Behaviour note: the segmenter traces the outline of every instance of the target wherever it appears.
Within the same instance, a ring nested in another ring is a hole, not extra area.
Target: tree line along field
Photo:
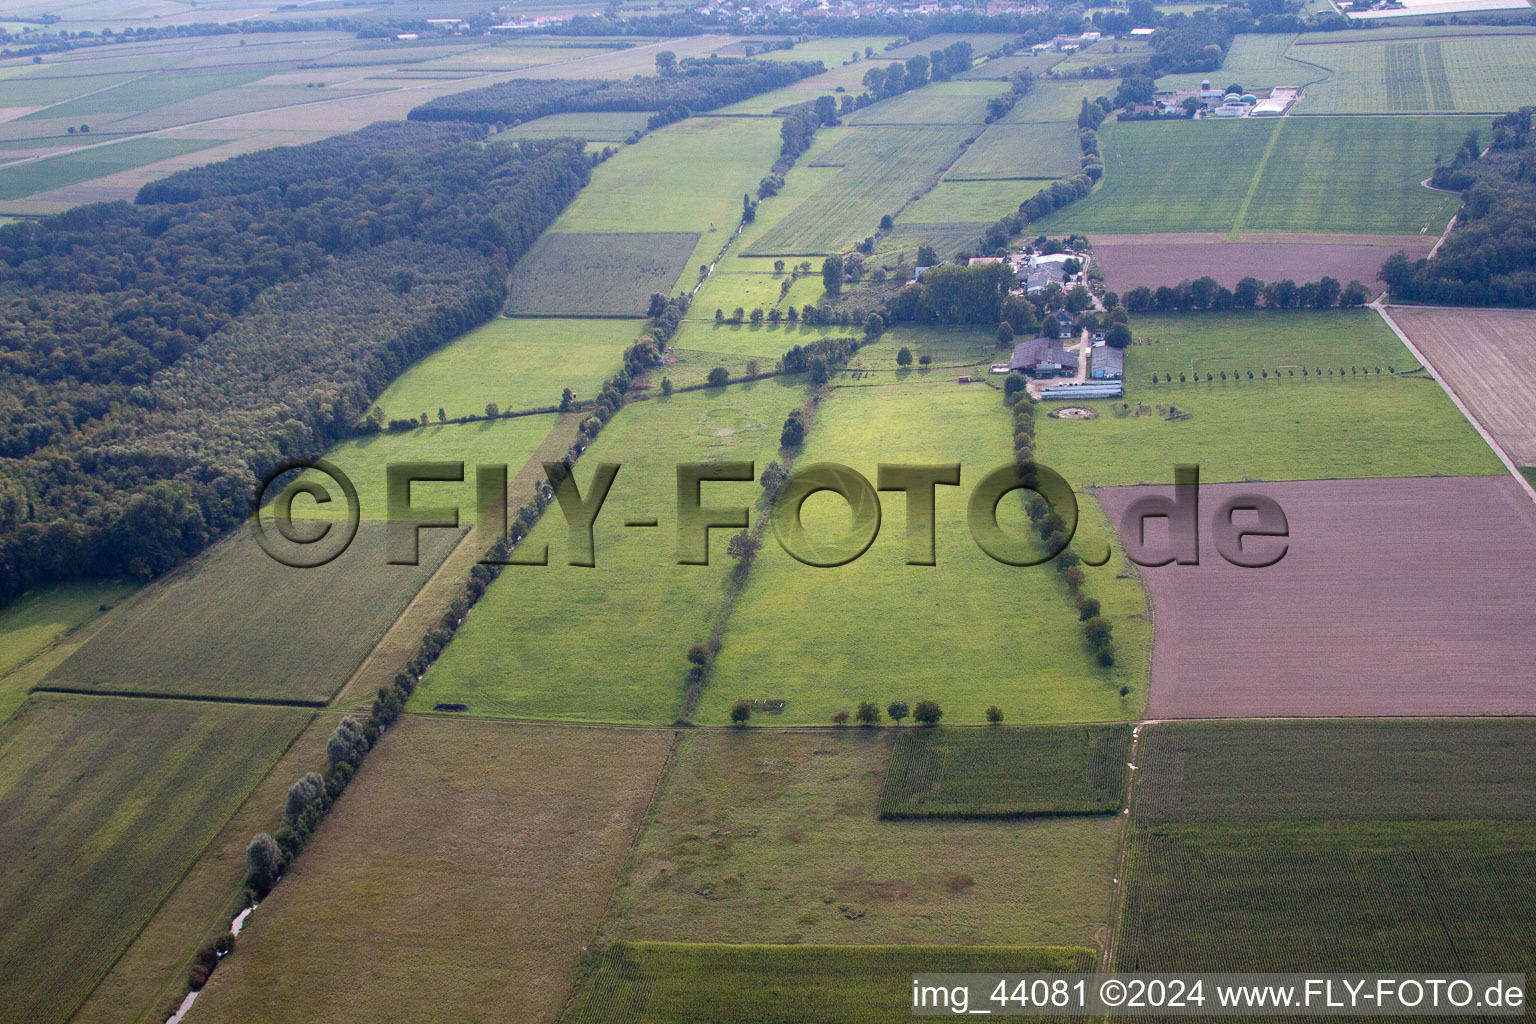
[[[0,914],[6,923],[0,938],[0,984],[7,994],[5,1020],[49,1023],[67,1020],[235,808],[308,721],[312,712],[286,708],[234,707],[204,703],[36,694],[0,727],[0,810],[6,822],[0,845],[6,869],[0,880]]]
[[[596,730],[407,716],[380,746],[274,895],[251,916],[234,957],[220,967],[198,1000],[195,1019],[213,1022],[262,1020],[327,1024],[371,1018],[484,1019],[495,993],[515,992],[519,1020],[554,1021],[569,992],[573,970],[604,909],[673,740],[663,730]],[[339,978],[368,977],[367,985],[337,984]]]
[[[883,820],[878,816],[882,783],[897,730],[704,730],[681,733],[677,753],[650,812],[598,938],[600,943],[647,941],[706,943],[862,946],[991,945],[1092,948],[1110,907],[1121,822],[1113,815],[1001,820]]]
[[[625,943],[608,948],[569,1012],[561,1019],[566,1024],[699,1024],[724,1020],[771,1024],[877,1024],[905,1018],[911,1011],[910,977],[916,973],[938,971],[967,972],[1091,972],[1095,959],[1092,950],[1063,948],[912,946],[865,946],[853,947],[647,943]]]
[[[1536,925],[1536,834],[1524,788],[1511,783],[1530,774],[1531,722],[1377,722],[1157,723],[1144,727],[1147,755],[1139,783],[1126,889],[1114,959],[1116,970],[1306,971],[1351,964],[1354,970],[1424,971],[1450,962],[1467,971],[1529,971],[1533,963],[1527,939]]]
[[[722,646],[705,683],[697,721],[724,725],[736,700],[785,701],[781,713],[757,717],[761,724],[825,724],[837,710],[853,711],[861,701],[937,700],[950,723],[982,723],[988,706],[999,706],[1010,722],[1084,721],[1133,717],[1145,699],[1144,664],[1136,637],[1147,627],[1140,583],[1117,575],[1118,563],[1089,571],[1085,591],[1101,601],[1125,656],[1110,668],[1097,666],[1082,639],[1078,611],[1059,574],[1050,566],[1016,567],[993,561],[974,542],[966,520],[967,496],[988,472],[1011,463],[1011,421],[998,392],[979,385],[955,386],[953,369],[932,380],[907,369],[875,374],[870,386],[841,386],[824,402],[809,425],[800,463],[836,462],[852,467],[874,482],[878,463],[960,463],[961,485],[936,488],[935,566],[909,566],[906,509],[900,493],[882,496],[880,535],[858,560],[833,568],[813,568],[793,559],[769,535],[725,627]],[[848,528],[849,514],[843,500],[823,493],[806,501],[801,517],[810,538],[832,538]],[[1090,497],[1082,496],[1082,544],[1102,544],[1108,535]],[[1004,500],[999,517],[1007,529],[1027,529],[1018,495]],[[1020,664],[1018,636],[1023,628],[1031,638],[1027,663]]]
[[[1419,183],[1433,168],[1437,154],[1453,152],[1469,130],[1488,131],[1488,119],[1467,117],[1294,118],[1217,121],[1105,124],[1100,134],[1107,174],[1094,193],[1046,218],[1038,227],[1047,234],[1074,231],[1120,234],[1148,232],[1311,232],[1345,234],[1439,234],[1457,207],[1454,197],[1423,188]]]
[[[495,402],[503,412],[558,406],[563,390],[569,387],[580,401],[593,399],[621,362],[623,350],[641,334],[643,321],[619,319],[497,318],[473,329],[414,364],[392,382],[373,405],[387,420],[427,416],[434,421],[440,407],[451,418],[483,414],[487,403]]]
[[[1177,463],[1199,463],[1203,481],[1278,480],[1490,474],[1503,473],[1502,465],[1431,377],[1400,372],[1417,366],[1409,351],[1397,344],[1387,327],[1367,311],[1294,311],[1253,316],[1196,314],[1137,318],[1135,331],[1152,344],[1134,344],[1126,350],[1126,400],[1099,407],[1091,421],[1038,417],[1039,458],[1077,486],[1168,482]],[[1178,374],[1199,365],[1203,379],[1178,382]],[[1152,371],[1175,377],[1173,383],[1150,383]]]
[[[41,682],[44,687],[98,692],[214,697],[321,704],[328,701],[377,642],[458,539],[454,531],[430,530],[421,533],[419,566],[389,565],[384,523],[363,522],[348,551],[323,568],[295,569],[274,561],[259,546],[248,529],[240,529],[170,575],[146,587],[114,609],[82,644]]]
[[[881,795],[881,818],[962,817],[1020,817],[1117,813],[1124,804],[1131,729],[1130,725],[965,729],[911,729],[897,736]]]
[[[678,394],[631,405],[611,421],[577,466],[576,478],[584,494],[599,462],[621,465],[594,532],[595,569],[568,565],[567,528],[558,511],[546,515],[518,549],[525,556],[549,544],[549,566],[508,568],[491,588],[419,688],[413,707],[429,711],[436,702],[465,703],[473,714],[615,722],[667,723],[678,716],[687,680],[687,648],[707,640],[719,607],[730,560],[724,552],[728,531],[713,531],[710,566],[678,565],[676,465],[682,462],[753,461],[759,471],[779,457],[780,428],[789,412],[806,401],[807,389],[799,377],[775,377],[737,386]],[[708,485],[705,502],[753,505],[762,491],[755,482]],[[627,517],[656,517],[661,527],[645,530],[624,527]]]
[[[544,235],[512,270],[506,311],[513,315],[553,315],[572,314],[638,317],[645,314],[651,294],[671,294],[700,240],[699,232],[646,232],[589,234],[559,233]]]

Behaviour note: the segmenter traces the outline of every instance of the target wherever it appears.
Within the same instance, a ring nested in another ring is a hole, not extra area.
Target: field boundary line
[[[1275,126],[1256,167],[1248,189],[1238,209],[1231,228],[1226,237],[1227,242],[1236,242],[1252,200],[1257,192],[1268,162],[1277,145],[1277,141],[1283,129],[1285,118],[1276,118]]]
[[[1108,932],[1100,969],[1107,973],[1112,969],[1121,931],[1129,866],[1129,857],[1135,818],[1134,809],[1139,770],[1134,768],[1143,730],[1158,723],[1153,720],[1133,724],[1131,742],[1128,749],[1128,758],[1125,809],[1121,816],[1122,822],[1120,842],[1111,895],[1111,908],[1107,921]]]
[[[318,710],[327,707],[328,701],[274,698],[267,699],[235,696],[179,694],[150,691],[116,690],[100,690],[81,687],[71,687],[39,684],[28,690],[28,694],[49,693],[97,697],[109,697],[139,700],[166,700],[271,707],[282,707]]]
[[[1443,377],[1389,314],[1387,305],[1378,299],[1369,306],[1375,309],[1385,322],[1440,386],[1456,407],[1495,453],[1530,499],[1536,503],[1536,490],[1504,449],[1463,402]]]

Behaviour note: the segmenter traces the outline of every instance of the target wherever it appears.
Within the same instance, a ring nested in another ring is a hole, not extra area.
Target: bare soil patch
[[[1389,314],[1439,374],[1513,460],[1522,465],[1536,465],[1536,311],[1396,307]]]
[[[1094,252],[1109,287],[1122,293],[1137,286],[1171,286],[1207,275],[1229,288],[1248,275],[1264,281],[1290,279],[1299,283],[1331,276],[1344,283],[1357,279],[1369,285],[1376,281],[1382,264],[1398,248],[1405,248],[1413,259],[1427,254],[1435,238],[1416,238],[1414,245],[1326,244],[1307,242],[1230,242],[1223,240],[1160,240],[1162,236],[1100,236],[1094,239]]]
[[[1536,506],[1508,476],[1354,480],[1208,485],[1200,489],[1200,564],[1142,568],[1152,601],[1155,625],[1149,717],[1344,716],[1523,714],[1536,713],[1536,633],[1529,628],[1529,610],[1536,595]],[[1237,568],[1218,555],[1210,532],[1211,518],[1227,496],[1257,492],[1278,501],[1289,519],[1289,551],[1279,563],[1265,568]],[[1126,507],[1143,493],[1171,493],[1171,487],[1104,488],[1096,492],[1124,540]],[[1160,520],[1147,521],[1150,542],[1167,535]]]

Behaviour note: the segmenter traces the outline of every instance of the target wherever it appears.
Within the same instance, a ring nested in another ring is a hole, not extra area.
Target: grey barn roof
[[[1019,342],[1015,344],[1009,366],[1011,370],[1026,369],[1042,362],[1057,363],[1065,367],[1075,369],[1077,365],[1077,355],[1066,351],[1057,340],[1043,337]]]
[[[1124,365],[1124,351],[1105,345],[1093,349],[1093,366],[1096,371],[1113,371],[1123,373]]]

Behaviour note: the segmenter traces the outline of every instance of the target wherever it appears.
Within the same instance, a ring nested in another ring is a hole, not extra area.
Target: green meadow
[[[557,406],[566,387],[583,400],[595,397],[603,382],[620,368],[623,350],[637,339],[645,324],[641,320],[610,319],[498,318],[466,333],[414,365],[398,377],[374,404],[388,418],[411,418],[426,414],[435,422],[440,407],[451,417],[483,414],[486,404],[495,401],[503,412]]]
[[[0,677],[59,638],[101,613],[101,606],[111,606],[133,590],[127,583],[92,582],[62,583],[34,589],[7,604],[0,613]]]
[[[1177,463],[1199,463],[1203,480],[1217,481],[1496,474],[1504,469],[1432,378],[1403,372],[1417,364],[1369,311],[1277,312],[1255,316],[1212,314],[1136,318],[1132,330],[1155,343],[1134,345],[1126,351],[1126,400],[1093,405],[1098,415],[1090,420],[1054,418],[1045,403],[1036,422],[1040,459],[1078,486],[1167,482]],[[1199,365],[1203,379],[1178,382],[1178,374]],[[1174,383],[1150,384],[1151,373],[1174,374]],[[1297,363],[1310,365],[1304,377]],[[1349,373],[1354,365],[1370,373]]]
[[[627,406],[611,421],[578,464],[575,476],[585,495],[598,463],[617,463],[621,467],[594,529],[595,568],[568,565],[567,525],[556,506],[517,549],[525,559],[548,543],[548,566],[509,566],[486,594],[418,690],[414,707],[427,711],[437,702],[466,703],[475,714],[598,721],[667,723],[678,717],[686,684],[689,646],[707,640],[720,606],[729,562],[724,549],[731,530],[712,530],[710,566],[678,565],[676,465],[689,462],[752,461],[759,472],[778,457],[781,426],[789,412],[807,400],[805,386],[799,378],[773,377],[746,384],[679,394]],[[762,491],[754,482],[705,484],[703,498],[710,505],[751,506]],[[623,524],[630,518],[656,518],[658,528],[631,528]]]
[[[936,566],[909,566],[905,500],[898,492],[883,495],[880,535],[859,559],[835,568],[810,568],[785,553],[770,532],[726,628],[723,645],[705,685],[697,718],[701,723],[724,724],[736,700],[786,700],[782,714],[758,716],[762,724],[825,724],[838,709],[851,711],[862,701],[937,699],[948,722],[979,723],[995,703],[1013,723],[1133,718],[1145,700],[1144,669],[1134,637],[1145,610],[1139,582],[1117,578],[1113,566],[1088,570],[1087,592],[1100,598],[1117,631],[1126,625],[1125,657],[1110,669],[1096,666],[1083,642],[1074,603],[1052,566],[1016,567],[995,562],[976,545],[966,524],[967,495],[984,475],[1011,462],[1011,419],[996,390],[894,369],[837,389],[813,418],[798,466],[829,462],[849,465],[874,483],[879,463],[961,463],[961,487],[937,487]],[[828,493],[808,499],[802,517],[810,538],[831,538],[849,528],[847,503]],[[1004,501],[1003,520],[1020,531],[1027,525],[1018,496]],[[1081,542],[1103,549],[1085,528]]]

